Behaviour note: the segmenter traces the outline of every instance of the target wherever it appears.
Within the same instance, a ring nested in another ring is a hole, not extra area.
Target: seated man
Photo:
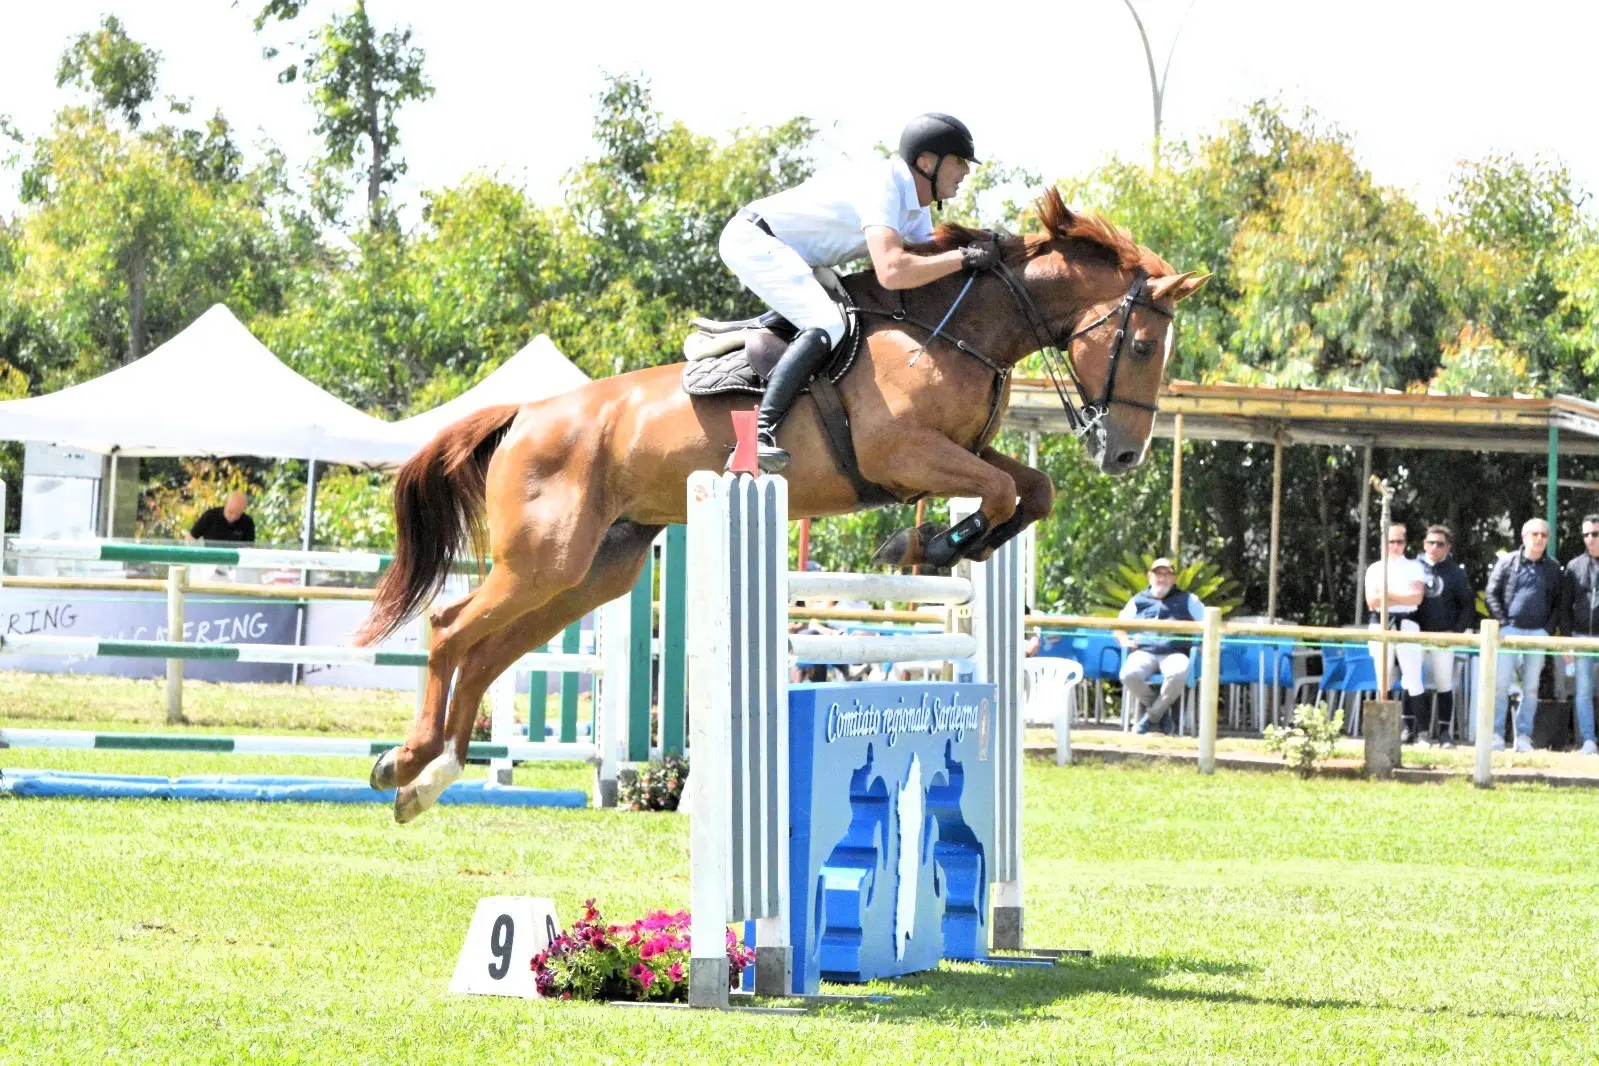
[[[1126,695],[1136,698],[1147,707],[1135,724],[1134,731],[1141,734],[1167,723],[1168,710],[1181,698],[1189,670],[1189,640],[1167,633],[1132,634],[1119,630],[1114,634],[1119,643],[1130,650],[1119,674]],[[1118,615],[1123,619],[1202,620],[1204,607],[1196,595],[1176,589],[1173,563],[1167,558],[1156,558],[1148,571],[1149,587],[1132,598]],[[1156,695],[1148,681],[1157,671],[1163,678],[1160,694]]]

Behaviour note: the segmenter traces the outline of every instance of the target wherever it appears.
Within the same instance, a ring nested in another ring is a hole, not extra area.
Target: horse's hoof
[[[427,808],[414,785],[408,785],[399,789],[396,794],[394,806],[394,819],[397,824],[406,824],[414,820]]]
[[[878,549],[873,558],[873,564],[894,567],[907,567],[917,565],[924,561],[923,553],[928,542],[944,528],[924,521],[920,526],[903,528],[895,533]]]
[[[369,783],[371,788],[378,791],[385,791],[395,788],[397,783],[397,756],[398,748],[391,748],[379,757],[372,768],[369,778]]]

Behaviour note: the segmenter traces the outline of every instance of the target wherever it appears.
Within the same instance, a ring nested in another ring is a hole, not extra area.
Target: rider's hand
[[[992,239],[976,241],[961,248],[962,269],[976,271],[991,270],[1001,262],[1001,255],[998,242]]]

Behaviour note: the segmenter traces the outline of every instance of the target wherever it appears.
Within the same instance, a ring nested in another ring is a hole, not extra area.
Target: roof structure
[[[1169,439],[1176,435],[1175,417],[1182,414],[1184,439],[1274,442],[1280,430],[1288,443],[1543,454],[1549,450],[1551,426],[1560,431],[1560,451],[1567,454],[1599,455],[1599,404],[1574,397],[1537,398],[1341,390],[1295,390],[1232,385],[1204,385],[1177,380],[1163,388],[1154,434]],[[1053,387],[1044,379],[1016,379],[1006,421],[1011,428],[1063,433],[1071,432]]]

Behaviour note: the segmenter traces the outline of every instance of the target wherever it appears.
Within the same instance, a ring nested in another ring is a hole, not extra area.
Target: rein
[[[1135,270],[1128,290],[1117,306],[1059,341],[1052,339],[1049,325],[1026,286],[1003,261],[993,269],[1014,298],[1044,358],[1045,368],[1075,435],[1083,436],[1108,414],[1113,403],[1157,413],[1158,405],[1115,395],[1115,380],[1133,309],[1140,306],[1171,320],[1174,316],[1148,299],[1145,284],[1149,275],[1141,268]],[[942,333],[976,282],[977,273],[970,274],[952,304],[935,326],[911,317],[905,309],[902,289],[899,310],[856,307],[857,313],[885,317],[928,331],[928,339],[911,355],[911,366],[935,339],[941,337],[961,352],[979,361],[996,375],[996,386],[989,420],[979,437],[979,442],[997,418],[999,398],[1013,368],[1002,366],[964,341]],[[1097,400],[1091,400],[1076,368],[1071,349],[1072,343],[1119,316],[1103,392]],[[1070,397],[1062,380],[1062,369],[1074,387],[1081,406]]]

